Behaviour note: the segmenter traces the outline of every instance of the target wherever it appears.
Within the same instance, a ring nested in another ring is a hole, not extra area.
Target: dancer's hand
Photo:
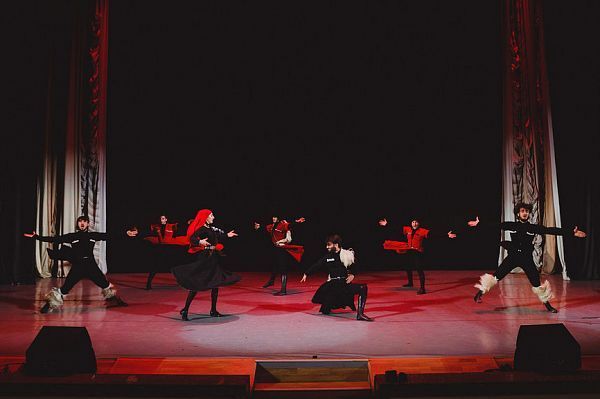
[[[303,223],[307,220],[303,217],[301,217],[297,219],[294,221],[297,223]]]
[[[388,223],[386,218],[384,218],[380,220],[379,219],[378,224],[381,226],[386,226],[387,224]]]
[[[300,281],[302,283],[306,282],[307,278],[307,276],[305,273]]]
[[[127,229],[126,234],[130,237],[134,237],[138,235],[138,231],[137,228],[136,229],[128,230]]]
[[[286,244],[287,242],[287,240],[285,239],[280,240],[276,241],[275,245],[278,246],[282,246]]]
[[[349,274],[347,278],[346,279],[346,283],[348,284],[352,282],[354,280],[355,276],[353,274]]]
[[[478,225],[480,221],[478,215],[475,220],[469,221],[467,222],[468,226],[473,227],[477,226]]]
[[[448,233],[447,232],[448,238],[453,239],[457,237],[457,235],[451,231],[450,231]]]
[[[260,228],[260,224],[256,222],[254,222],[254,229],[257,230]]]
[[[23,234],[25,237],[32,238],[38,235],[37,234],[34,230],[32,233],[25,233]]]
[[[209,241],[208,241],[206,237],[205,239],[201,239],[199,240],[199,244],[203,246],[209,246],[211,245]]]
[[[575,226],[574,231],[574,236],[580,238],[584,238],[588,235],[586,233],[580,230],[579,230],[577,226]]]
[[[238,236],[237,232],[236,234],[234,230],[231,230],[231,231],[227,233],[227,237],[231,238],[234,237]]]

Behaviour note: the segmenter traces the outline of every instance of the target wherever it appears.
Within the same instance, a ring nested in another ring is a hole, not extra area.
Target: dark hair
[[[89,221],[90,221],[88,216],[79,216],[76,221],[78,223],[80,221],[85,221],[89,223]]]
[[[522,208],[527,209],[531,214],[533,207],[533,205],[521,201],[516,204],[515,203],[514,209],[513,211],[515,215],[519,215],[518,214]]]
[[[338,244],[341,248],[342,242],[342,238],[340,235],[336,234],[332,234],[327,237],[326,242],[330,242],[334,244]]]

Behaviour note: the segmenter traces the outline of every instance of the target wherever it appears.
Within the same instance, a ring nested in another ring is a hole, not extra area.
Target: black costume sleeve
[[[203,226],[202,226],[194,232],[190,238],[190,244],[193,246],[197,246],[199,245],[199,241],[202,239],[208,238],[208,235],[205,227]]]
[[[548,227],[540,225],[530,224],[527,229],[527,231],[533,233],[543,235],[568,235],[570,231],[569,229],[556,227]]]
[[[359,263],[356,260],[354,263],[347,268],[349,274],[352,274],[356,276],[359,273],[360,267]]]
[[[68,233],[64,235],[54,236],[42,236],[36,235],[33,237],[37,240],[45,242],[58,243],[62,243],[71,242],[72,240],[73,233]]]
[[[570,231],[573,231],[567,228],[551,227],[546,227],[546,226],[528,223],[514,222],[501,222],[500,225],[501,230],[518,231],[524,231],[535,234],[544,235],[569,235]]]
[[[103,232],[90,232],[90,238],[91,238],[97,241],[105,241],[109,239],[109,237],[114,236],[114,234],[111,234]]]
[[[225,231],[221,229],[216,227],[212,227],[213,230],[218,237],[219,241],[221,241],[221,239],[228,238],[229,238],[225,232]]]
[[[458,234],[457,230],[452,229],[448,229],[444,231],[440,229],[435,229],[437,230],[429,230],[429,232],[427,236],[427,239],[435,238],[448,238],[448,232],[451,231],[456,234]]]
[[[316,270],[323,266],[327,257],[327,255],[325,255],[308,268],[304,273],[305,274],[308,276]]]

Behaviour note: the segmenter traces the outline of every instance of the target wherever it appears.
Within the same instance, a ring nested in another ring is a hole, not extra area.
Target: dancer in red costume
[[[413,287],[413,270],[417,271],[420,281],[420,288],[417,292],[418,296],[426,293],[425,284],[425,274],[423,268],[424,240],[431,237],[430,230],[421,227],[419,220],[413,219],[410,226],[403,226],[402,231],[408,241],[404,242],[386,240],[383,245],[385,249],[393,250],[400,254],[406,254],[409,258],[407,273],[408,281],[403,287]],[[387,218],[379,219],[379,225],[383,227],[388,225]],[[456,234],[450,231],[444,235],[451,239],[456,238]]]
[[[196,260],[191,263],[174,267],[172,271],[179,285],[189,291],[184,308],[180,312],[182,320],[189,321],[188,312],[191,304],[198,291],[211,290],[211,304],[210,317],[218,317],[222,316],[216,309],[219,287],[234,284],[240,280],[240,276],[232,273],[222,268],[219,261],[223,247],[222,239],[236,237],[237,233],[233,230],[227,233],[220,229],[212,226],[215,218],[211,210],[202,208],[197,214],[195,218],[188,228],[187,233],[190,244],[188,252],[197,254]]]
[[[151,264],[152,269],[149,273],[147,279],[146,290],[151,290],[153,278],[154,278],[160,268],[169,259],[169,248],[189,246],[189,240],[187,235],[183,235],[177,236],[178,228],[178,223],[169,223],[166,215],[160,215],[160,223],[151,225],[149,235],[143,238],[153,246],[153,253],[154,261],[152,265]]]
[[[274,263],[271,275],[269,279],[263,286],[264,289],[274,285],[274,281],[277,274],[281,274],[281,289],[273,294],[277,296],[287,295],[287,278],[289,259],[290,255],[298,264],[301,261],[304,250],[303,246],[291,244],[292,238],[292,231],[291,229],[292,223],[284,219],[280,219],[279,216],[272,216],[272,223],[267,225],[265,228],[273,244],[272,249]],[[306,219],[302,217],[295,220],[295,223],[304,223]],[[261,225],[255,221],[254,227],[256,231]]]

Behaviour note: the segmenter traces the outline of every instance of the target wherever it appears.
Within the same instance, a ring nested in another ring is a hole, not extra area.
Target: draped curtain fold
[[[544,48],[542,0],[505,0],[503,6],[504,95],[503,118],[503,164],[502,221],[514,220],[513,206],[521,201],[534,205],[530,222],[543,224],[547,226],[556,226],[561,224],[549,91]],[[562,269],[563,279],[568,279],[564,256],[562,237],[548,236],[536,236],[534,244],[534,259],[538,267],[545,273],[554,273]],[[505,249],[500,249],[500,262],[506,256]],[[508,233],[504,231],[502,239],[508,239]]]
[[[60,79],[56,78],[57,73],[50,73],[48,91],[47,122],[44,143],[44,155],[42,173],[38,181],[36,227],[40,235],[58,235],[73,231],[77,216],[86,215],[90,218],[91,231],[106,231],[106,91],[108,43],[108,0],[73,2],[73,25],[70,48],[68,52],[69,64],[66,93],[61,94]],[[38,242],[36,246],[36,268],[40,277],[49,277],[51,273],[51,261],[45,251],[49,244]],[[96,246],[95,255],[101,270],[106,274],[106,247],[103,243]],[[63,107],[56,98],[67,97]],[[56,121],[64,115],[64,123]]]

